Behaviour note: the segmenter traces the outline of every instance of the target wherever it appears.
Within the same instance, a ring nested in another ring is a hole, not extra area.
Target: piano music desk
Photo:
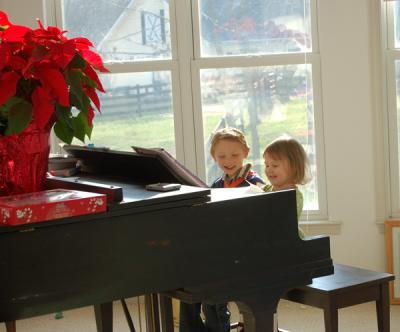
[[[338,309],[363,303],[372,301],[376,301],[377,320],[379,332],[390,332],[390,317],[389,304],[388,283],[395,278],[392,274],[371,271],[349,266],[338,264],[334,264],[334,274],[318,278],[313,279],[312,284],[303,287],[295,288],[286,293],[283,298],[295,302],[324,309],[325,332],[338,332]]]

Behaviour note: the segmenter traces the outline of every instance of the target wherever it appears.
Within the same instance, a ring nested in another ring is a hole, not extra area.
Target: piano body
[[[161,193],[146,191],[144,185],[156,182],[177,182],[174,177],[158,157],[126,152],[108,151],[75,147],[68,151],[82,161],[82,169],[78,176],[82,180],[123,187],[123,202],[109,204],[107,212],[61,219],[28,225],[0,228],[0,321],[10,321],[85,306],[109,303],[114,300],[152,293],[161,293],[173,290],[184,300],[215,303],[234,300],[244,312],[248,331],[272,331],[273,313],[282,294],[290,288],[309,284],[312,278],[330,274],[333,270],[328,237],[318,237],[303,241],[298,238],[295,195],[294,190],[231,198],[226,190],[225,195],[210,196],[210,189],[183,185],[179,191]]]

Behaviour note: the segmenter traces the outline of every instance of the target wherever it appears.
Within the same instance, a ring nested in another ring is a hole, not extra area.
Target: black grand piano
[[[227,301],[235,301],[244,314],[247,326],[246,331],[273,331],[273,313],[282,294],[290,288],[309,284],[312,278],[330,274],[333,270],[328,237],[315,237],[303,241],[298,237],[295,195],[294,190],[237,197],[229,194],[236,191],[219,191],[217,196],[214,190],[184,185],[177,191],[162,193],[147,191],[144,185],[156,182],[177,182],[177,178],[159,157],[144,154],[71,146],[67,152],[81,160],[81,170],[75,182],[100,183],[104,186],[123,187],[123,201],[110,203],[107,212],[97,214],[66,218],[28,225],[0,228],[0,321],[11,321],[59,311],[91,305],[101,306],[118,299],[153,293],[163,293],[175,290],[174,294],[186,301],[217,303]]]

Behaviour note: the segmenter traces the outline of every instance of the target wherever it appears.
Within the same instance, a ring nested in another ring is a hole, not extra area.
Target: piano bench
[[[313,279],[312,284],[302,287],[292,289],[285,294],[283,298],[291,301],[320,308],[324,310],[325,332],[338,332],[338,309],[363,303],[372,301],[376,301],[376,306],[378,329],[379,332],[390,332],[389,290],[388,285],[389,281],[393,280],[394,276],[388,273],[376,272],[339,264],[334,264],[334,274],[327,276]]]

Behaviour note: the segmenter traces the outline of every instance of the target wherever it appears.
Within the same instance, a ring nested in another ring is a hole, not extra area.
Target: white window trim
[[[383,58],[382,69],[384,75],[382,93],[387,98],[383,98],[382,105],[385,111],[385,126],[384,130],[388,148],[385,152],[385,159],[387,166],[387,172],[389,175],[386,181],[387,193],[388,198],[386,208],[389,213],[389,217],[394,218],[400,217],[400,176],[399,155],[397,115],[396,88],[395,65],[395,61],[400,59],[400,50],[395,48],[395,40],[393,14],[393,6],[394,2],[381,1],[381,6],[380,6],[382,50],[382,60]]]

